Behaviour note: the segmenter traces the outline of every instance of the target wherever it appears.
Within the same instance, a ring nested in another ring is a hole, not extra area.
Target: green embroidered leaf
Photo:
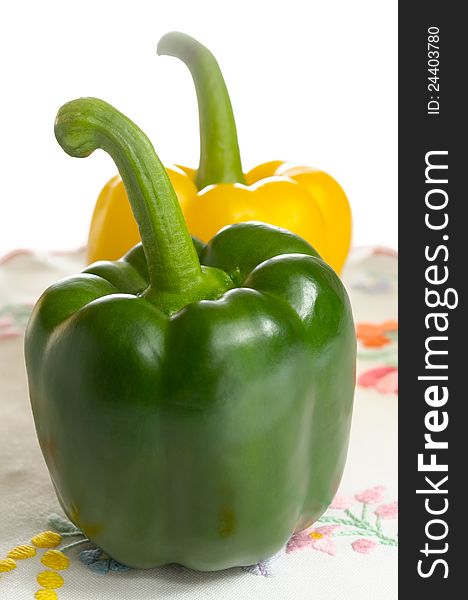
[[[48,516],[48,525],[60,533],[81,534],[81,531],[71,522],[67,519],[57,514],[54,513]]]

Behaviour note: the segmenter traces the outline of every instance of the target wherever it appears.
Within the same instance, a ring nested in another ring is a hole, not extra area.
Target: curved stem
[[[245,183],[240,157],[236,126],[230,99],[220,68],[214,56],[206,47],[190,36],[177,32],[170,32],[162,37],[158,44],[157,51],[159,55],[167,55],[175,57],[183,61],[190,70],[196,89],[199,111],[200,133],[200,161],[196,181],[199,189],[214,183]]]
[[[151,288],[182,296],[177,304],[182,305],[189,289],[201,281],[202,273],[198,257],[189,234],[175,193],[165,170],[146,135],[130,120],[106,102],[93,98],[81,98],[65,104],[58,112],[55,124],[55,135],[62,148],[70,155],[76,157],[86,157],[99,148],[105,150],[114,160],[124,183],[140,233],[148,265]]]
[[[84,538],[84,539],[71,543],[59,549],[63,552],[66,552],[73,548],[77,547],[77,546],[89,543],[93,543],[88,538]]]

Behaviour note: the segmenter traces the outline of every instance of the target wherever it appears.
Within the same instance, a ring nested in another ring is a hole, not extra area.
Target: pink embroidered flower
[[[320,534],[321,536],[325,536],[330,537],[334,534],[336,530],[340,529],[340,525],[336,524],[332,524],[334,525],[326,525],[318,527],[312,530],[309,534],[312,538],[313,534]]]
[[[34,253],[31,250],[27,249],[18,249],[10,252],[0,257],[0,264],[5,264],[14,258],[21,255],[30,255]]]
[[[16,337],[21,334],[16,327],[14,322],[12,318],[8,316],[0,317],[0,339],[6,339]]]
[[[336,556],[336,546],[333,540],[326,536],[321,536],[323,537],[318,537],[313,540],[311,547],[318,551],[323,552],[331,556]],[[316,534],[319,535],[321,534]]]
[[[375,510],[375,514],[382,519],[389,520],[398,518],[398,502],[396,501],[389,504],[382,504]]]
[[[369,554],[375,549],[378,544],[374,541],[365,538],[361,538],[353,542],[351,545],[354,551],[363,554]]]
[[[311,546],[312,544],[311,539],[309,536],[308,530],[304,530],[293,535],[290,539],[287,545],[286,552],[289,553],[295,552]]]
[[[358,385],[365,388],[373,388],[383,394],[398,393],[398,371],[396,367],[380,367],[365,372],[360,375],[357,381]]]
[[[398,258],[398,252],[395,250],[391,248],[387,247],[381,247],[377,246],[377,247],[372,248],[372,254],[375,256],[379,256],[379,255],[392,257],[394,258]]]
[[[354,502],[353,498],[348,496],[340,495],[337,494],[332,501],[331,505],[330,503],[330,508],[333,509],[341,510],[345,510],[351,507]]]
[[[324,526],[321,526],[314,529],[307,529],[294,535],[287,544],[286,552],[290,553],[307,548],[311,548],[328,554],[332,556],[336,555],[336,547],[332,537],[334,532],[341,527],[339,525],[328,525]]]
[[[377,503],[382,501],[384,496],[383,493],[386,489],[385,486],[376,486],[372,488],[367,489],[355,495],[355,499],[359,502],[366,504],[372,504]]]

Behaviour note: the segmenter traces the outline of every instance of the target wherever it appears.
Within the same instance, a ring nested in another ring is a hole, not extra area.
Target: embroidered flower
[[[23,560],[32,557],[36,555],[36,547],[29,545],[19,545],[14,548],[8,552],[7,557],[16,560]]]
[[[14,559],[10,558],[6,558],[4,559],[0,559],[0,573],[3,573],[11,571],[16,568],[16,563]]]
[[[61,570],[68,569],[70,564],[70,558],[62,552],[58,550],[49,550],[44,553],[41,559],[41,563],[47,567],[57,570]]]
[[[307,548],[311,548],[323,552],[332,556],[336,555],[336,546],[332,538],[335,531],[340,528],[340,525],[326,525],[311,529],[311,527],[301,532],[296,533],[290,540],[287,545],[286,552],[290,553]]]
[[[372,249],[372,255],[377,256],[386,256],[394,258],[398,258],[398,253],[397,251],[393,249],[388,247],[377,246]]]
[[[34,594],[35,600],[58,600],[58,598],[57,594],[54,590],[50,589],[40,589]]]
[[[6,339],[16,337],[20,335],[20,332],[16,326],[14,320],[9,316],[0,317],[0,339]]]
[[[49,571],[43,571],[37,575],[36,580],[40,586],[44,588],[54,590],[59,588],[64,585],[64,581],[63,577],[59,574],[53,571],[47,570]]]
[[[383,493],[386,489],[385,486],[375,486],[375,487],[367,489],[355,495],[355,499],[359,502],[366,504],[372,504],[377,503],[382,501],[384,496]]]
[[[312,545],[312,541],[309,534],[309,530],[305,530],[294,534],[290,539],[287,545],[286,550],[287,553],[291,553],[297,551],[310,547]]]
[[[53,548],[59,545],[62,540],[62,536],[58,533],[51,531],[44,531],[39,534],[35,535],[32,539],[32,544],[38,548]]]
[[[362,538],[353,542],[351,545],[354,551],[363,554],[369,554],[375,549],[378,544],[375,541],[363,538]]]
[[[325,525],[318,527],[314,528],[310,534],[312,538],[314,533],[314,535],[318,534],[323,537],[324,536],[331,537],[339,528],[340,530],[340,525],[336,524],[332,524],[334,525]]]
[[[274,567],[278,559],[284,555],[285,550],[284,548],[270,558],[263,560],[256,564],[242,567],[243,570],[252,574],[260,576],[269,577],[273,576],[275,571]]]
[[[398,371],[396,367],[380,367],[367,371],[360,375],[357,381],[359,386],[367,388],[374,388],[379,392],[384,394],[393,393],[398,393]]]
[[[382,504],[375,510],[375,514],[382,519],[389,520],[398,518],[398,502],[397,501],[387,504]]]
[[[396,336],[398,329],[398,323],[394,320],[389,320],[379,324],[365,323],[357,324],[356,331],[357,338],[361,341],[362,345],[368,348],[380,348],[391,343]]]
[[[353,498],[348,496],[340,495],[342,494],[337,494],[332,501],[329,508],[340,510],[345,510],[351,507],[354,502]]]
[[[312,543],[311,547],[318,551],[325,553],[331,556],[336,556],[336,546],[333,540],[328,537],[324,536],[318,539],[314,539],[313,543]]]
[[[29,318],[32,307],[29,303],[20,303],[16,304],[0,305],[0,340],[16,337],[21,335],[25,328]]]

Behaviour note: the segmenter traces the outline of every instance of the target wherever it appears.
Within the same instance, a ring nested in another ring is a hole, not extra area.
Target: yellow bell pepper
[[[340,273],[350,248],[352,225],[351,210],[345,193],[335,179],[323,171],[309,167],[292,165],[281,161],[273,161],[261,164],[244,175],[242,170],[235,123],[230,100],[218,63],[210,51],[192,38],[180,33],[173,32],[163,36],[158,45],[158,53],[177,57],[187,65],[193,77],[197,93],[200,123],[200,163],[197,171],[184,167],[168,167],[167,171],[175,190],[190,231],[193,235],[206,242],[221,228],[229,224],[253,220],[266,222],[289,230],[306,239],[335,271]],[[117,176],[108,182],[98,198],[91,225],[88,246],[88,258],[90,262],[103,259],[116,260],[140,240],[139,234],[121,179]]]
[[[128,250],[141,241],[138,227],[133,215],[126,191],[120,176],[116,175],[106,184],[100,193],[92,217],[87,246],[87,258],[90,263],[100,260],[116,260],[121,258]],[[197,191],[194,181],[181,168],[171,166],[166,169],[179,201],[183,210],[187,203],[195,198]]]

